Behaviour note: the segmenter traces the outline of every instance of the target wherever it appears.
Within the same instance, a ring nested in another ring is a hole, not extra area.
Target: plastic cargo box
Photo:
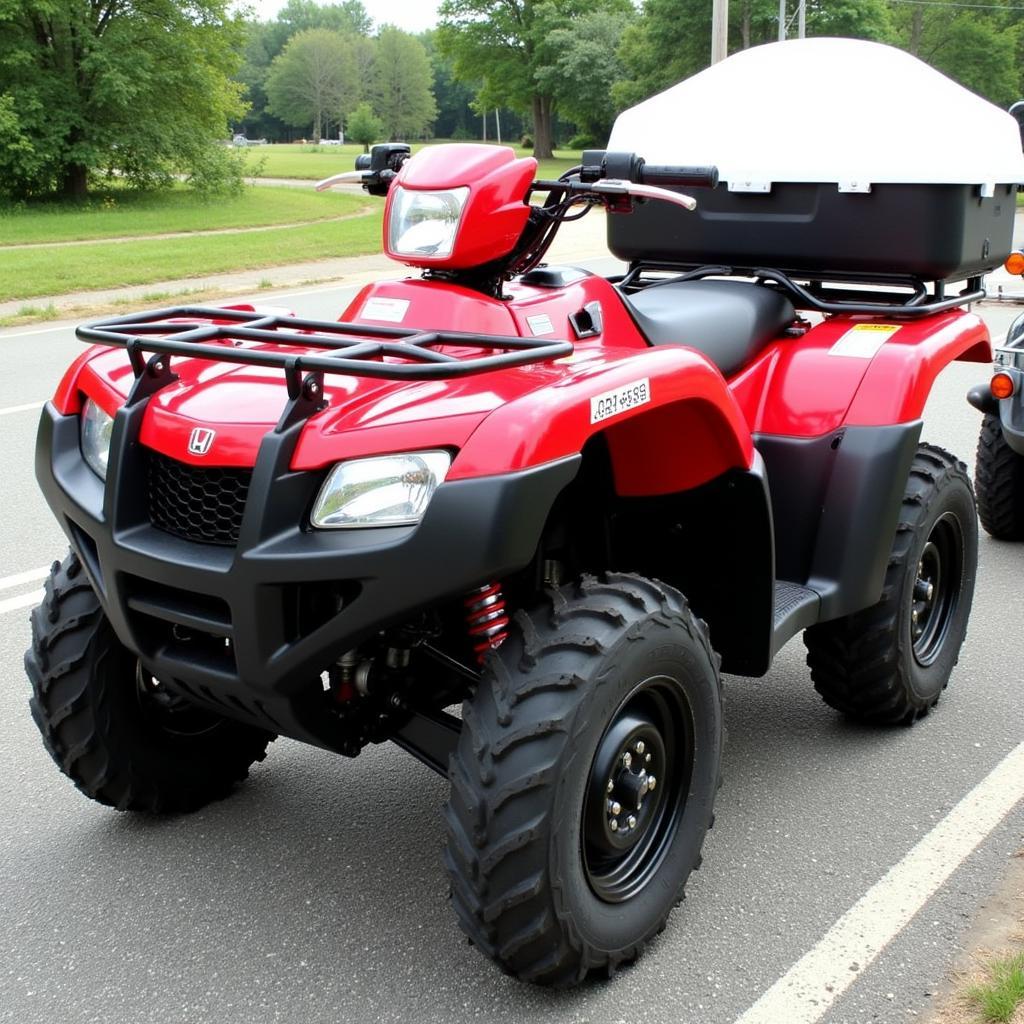
[[[912,276],[926,280],[960,280],[999,267],[1011,250],[1017,187],[1024,179],[1020,132],[1015,119],[900,49],[862,41],[822,38],[768,44],[739,53],[618,115],[607,149],[634,152],[653,164],[717,164],[721,182],[715,190],[693,190],[699,206],[693,213],[660,202],[641,205],[631,214],[608,216],[609,249],[625,261],[656,261],[688,266],[718,264],[751,269],[766,267],[802,275],[846,277]]]

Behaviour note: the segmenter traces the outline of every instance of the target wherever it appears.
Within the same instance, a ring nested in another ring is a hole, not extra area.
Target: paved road
[[[763,681],[726,680],[729,739],[716,825],[683,906],[640,965],[566,995],[534,990],[501,976],[462,940],[446,902],[446,881],[440,864],[442,781],[389,745],[349,762],[282,739],[237,795],[190,817],[159,821],[119,815],[82,799],[45,756],[28,714],[21,659],[28,635],[26,609],[0,613],[0,963],[0,1021],[16,1024],[319,1022],[558,1022],[562,1024],[714,1024],[734,1021],[1022,739],[1020,603],[1024,550],[983,538],[975,612],[959,667],[936,713],[910,730],[872,730],[849,725],[820,703],[810,684],[799,640],[792,642]],[[860,977],[824,1018],[833,1024],[907,1021],[925,1012],[953,957],[974,908],[1024,841],[1024,813],[1018,806],[871,966],[848,965]],[[3,411],[45,399],[78,346],[68,330],[0,333],[1,577],[42,566],[64,551],[64,543],[31,477],[35,411]],[[962,397],[985,369],[957,364],[942,377],[927,410],[925,437],[971,459],[979,422]],[[337,292],[318,291],[287,300],[303,315],[326,315],[345,301]],[[1015,311],[1003,306],[988,312],[994,333],[1003,330]],[[0,601],[32,589],[26,585],[0,592]]]

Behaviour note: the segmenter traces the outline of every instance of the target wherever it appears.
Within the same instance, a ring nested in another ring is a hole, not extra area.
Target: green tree
[[[559,114],[571,120],[585,134],[592,137],[595,145],[606,141],[617,110],[608,85],[623,77],[624,70],[617,54],[624,31],[634,17],[632,6],[626,3],[621,10],[595,10],[580,17],[572,25],[555,29],[548,34],[544,48],[546,63],[539,67],[535,76],[538,85],[556,99]]]
[[[289,0],[272,21],[267,23],[269,48],[271,59],[281,53],[287,42],[296,34],[313,29],[328,29],[346,35],[359,35],[368,36],[372,27],[372,21],[360,0],[346,0],[342,3],[320,4],[312,0]]]
[[[482,82],[476,104],[481,110],[507,106],[533,116],[534,155],[541,159],[551,157],[553,148],[553,119],[557,100],[550,87],[538,81],[538,70],[552,63],[545,45],[549,33],[565,25],[571,18],[599,6],[599,0],[586,4],[581,0],[443,0],[439,9],[440,21],[437,39],[440,52],[451,60],[456,77],[465,82]]]
[[[427,133],[437,113],[436,105],[432,90],[432,71],[425,47],[413,36],[392,26],[384,26],[377,38],[372,90],[374,110],[382,120],[387,138],[394,140],[421,137]]]
[[[384,129],[383,123],[374,113],[369,103],[364,101],[357,106],[348,117],[346,129],[346,139],[364,146],[364,152],[368,152],[370,145],[383,137]]]
[[[994,0],[992,9],[967,9],[950,4],[933,6],[892,4],[892,15],[899,44],[966,87],[1004,107],[1021,97],[1021,67],[1018,55],[1022,42],[1022,21],[1016,4],[998,5]]]
[[[228,78],[238,67],[243,24],[228,12],[228,0],[148,0],[144,5],[116,0],[0,0],[0,94],[7,95],[3,116],[15,129],[0,136],[0,190],[19,196],[57,192],[66,197],[82,199],[87,193],[90,171],[115,170],[140,187],[170,182],[174,173],[208,174],[217,162],[223,171],[228,154],[211,155],[211,146],[227,134],[229,121],[242,114],[241,87]]]
[[[266,81],[268,111],[297,128],[312,125],[313,142],[317,144],[332,122],[338,123],[345,111],[355,106],[360,86],[350,41],[336,31],[325,29],[308,29],[293,36],[272,63]]]

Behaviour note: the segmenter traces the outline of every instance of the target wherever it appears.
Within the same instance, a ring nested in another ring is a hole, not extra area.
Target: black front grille
[[[150,519],[153,525],[174,535],[191,541],[229,546],[237,543],[252,473],[250,468],[220,467],[197,467],[178,462],[152,450],[150,454],[148,478],[148,498]]]

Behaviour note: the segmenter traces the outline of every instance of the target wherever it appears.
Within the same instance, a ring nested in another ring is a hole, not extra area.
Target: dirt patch
[[[964,950],[953,969],[949,981],[937,995],[935,1010],[923,1018],[929,1024],[980,1024],[984,1019],[978,1010],[967,1000],[966,993],[972,985],[985,982],[987,976],[986,967],[992,960],[1017,953],[1024,949],[1024,849],[1010,858],[999,888],[979,907],[964,943]],[[1024,1024],[1024,1005],[1017,1008],[1009,1024]]]

